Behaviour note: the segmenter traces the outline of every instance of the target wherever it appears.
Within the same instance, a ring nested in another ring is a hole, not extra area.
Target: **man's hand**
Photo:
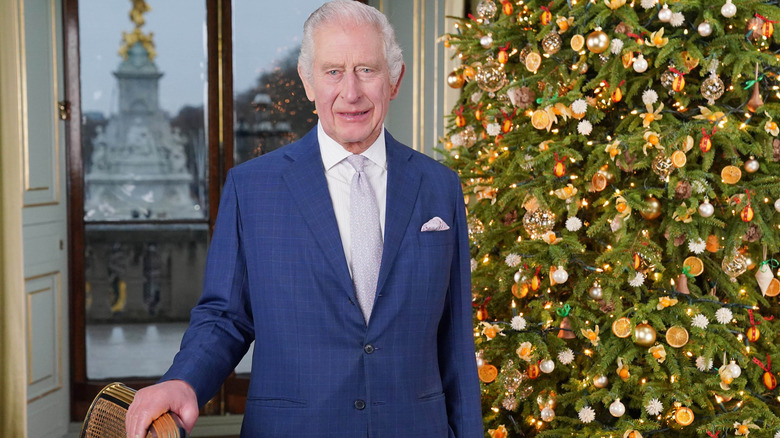
[[[151,423],[160,416],[168,411],[176,413],[181,419],[188,433],[192,430],[199,414],[197,399],[195,392],[189,384],[182,380],[170,380],[139,390],[136,394],[133,401],[128,410],[126,418],[126,427],[129,438],[144,438]]]

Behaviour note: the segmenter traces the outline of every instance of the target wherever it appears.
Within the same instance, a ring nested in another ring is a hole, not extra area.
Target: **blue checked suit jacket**
[[[367,327],[356,300],[335,217],[314,129],[299,141],[236,167],[228,173],[209,252],[203,294],[194,310],[179,353],[163,380],[184,379],[195,389],[201,406],[215,393],[254,340],[255,346],[242,437],[435,438],[482,438],[483,434],[471,315],[470,262],[463,196],[457,175],[438,162],[403,145],[386,133],[388,177],[385,239],[375,304]],[[451,227],[447,231],[420,232],[423,224],[437,215]]]

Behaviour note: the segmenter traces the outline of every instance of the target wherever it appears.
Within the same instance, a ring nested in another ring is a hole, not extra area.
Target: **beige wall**
[[[18,0],[0,1],[0,245],[0,437],[26,437],[26,384],[25,314],[22,246],[22,178],[20,93],[20,59],[18,25],[19,9]]]

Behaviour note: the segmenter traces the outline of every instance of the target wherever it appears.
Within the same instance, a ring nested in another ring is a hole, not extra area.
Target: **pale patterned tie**
[[[364,168],[367,163],[368,159],[361,155],[352,155],[346,158],[356,171],[352,179],[350,188],[351,248],[352,275],[358,301],[366,323],[368,323],[374,302],[382,254],[382,239],[377,202]]]

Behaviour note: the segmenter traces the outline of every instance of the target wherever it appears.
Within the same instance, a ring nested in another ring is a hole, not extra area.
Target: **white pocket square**
[[[451,229],[439,216],[433,218],[424,224],[421,229],[422,232],[435,231],[443,231]]]

